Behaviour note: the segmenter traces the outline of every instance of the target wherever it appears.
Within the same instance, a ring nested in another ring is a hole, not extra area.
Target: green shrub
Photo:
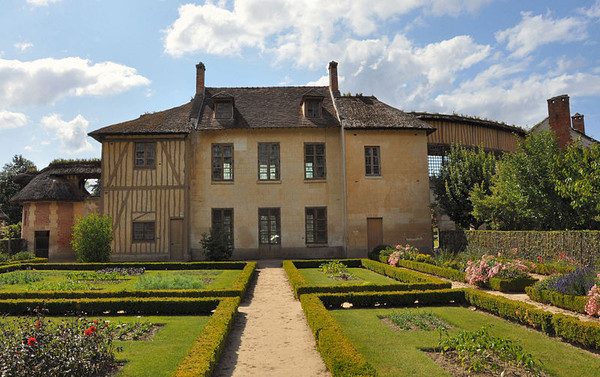
[[[220,227],[210,228],[209,234],[203,232],[202,237],[200,242],[207,260],[212,261],[223,261],[231,259],[233,249],[231,240],[226,232]]]
[[[30,252],[22,251],[23,252],[19,252],[11,256],[11,261],[21,261],[33,259],[35,258],[35,254],[34,254]]]
[[[73,238],[71,242],[74,251],[78,261],[82,263],[99,262],[108,262],[112,251],[110,247],[110,243],[113,239],[112,232],[112,221],[110,217],[104,216],[100,216],[96,214],[90,214],[89,216],[77,219],[76,223],[73,228]]]
[[[389,245],[385,245],[381,244],[383,245],[378,245],[373,248],[368,254],[368,258],[372,260],[379,261],[380,253],[380,252],[389,248],[391,248],[391,246]]]
[[[524,292],[526,287],[530,286],[536,283],[538,279],[532,277],[526,276],[527,277],[522,277],[510,279],[490,278],[487,284],[491,289],[502,292],[515,292],[517,293]]]
[[[9,285],[23,284],[27,284],[38,281],[43,280],[43,278],[39,272],[30,270],[24,270],[16,271],[0,274],[0,285],[4,284]]]
[[[175,289],[201,289],[205,287],[208,282],[206,278],[196,276],[174,275],[163,275],[159,273],[155,275],[141,275],[138,279],[134,287],[135,289],[150,290]]]
[[[585,310],[585,306],[588,302],[589,298],[588,296],[584,296],[568,295],[545,289],[540,290],[533,287],[526,287],[525,290],[527,294],[532,300],[546,304],[550,304],[565,309],[570,310],[584,314],[586,314]]]
[[[6,253],[1,253],[0,251],[0,264],[2,264],[10,262],[10,256]]]

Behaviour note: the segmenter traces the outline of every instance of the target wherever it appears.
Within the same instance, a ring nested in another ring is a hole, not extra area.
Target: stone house
[[[369,249],[379,244],[409,243],[426,251],[432,248],[427,150],[427,135],[436,129],[427,123],[369,96],[341,96],[338,87],[337,62],[329,64],[329,86],[234,88],[205,87],[205,66],[201,63],[196,66],[196,94],[190,102],[168,110],[143,115],[137,119],[94,130],[90,135],[102,144],[102,183],[99,211],[113,218],[113,260],[195,260],[203,258],[199,240],[211,227],[220,226],[230,235],[236,259],[275,258],[364,257]]]

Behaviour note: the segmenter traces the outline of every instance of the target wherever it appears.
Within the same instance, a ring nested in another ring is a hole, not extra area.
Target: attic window
[[[321,103],[322,103],[321,99],[317,98],[307,98],[304,102],[304,116],[308,118],[316,118],[321,117]]]
[[[219,101],[215,102],[214,117],[216,119],[231,119],[233,116],[233,102],[228,100],[224,101]]]

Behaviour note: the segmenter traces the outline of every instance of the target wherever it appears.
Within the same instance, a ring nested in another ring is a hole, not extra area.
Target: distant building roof
[[[453,114],[444,114],[421,112],[411,112],[408,114],[411,114],[422,120],[435,120],[455,122],[471,124],[477,126],[506,130],[524,136],[528,133],[526,130],[520,127],[506,124],[506,123],[489,120],[466,116]]]

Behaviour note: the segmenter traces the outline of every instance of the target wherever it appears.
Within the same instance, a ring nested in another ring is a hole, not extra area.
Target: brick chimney
[[[201,62],[199,62],[196,66],[196,95],[200,95],[199,94],[203,95],[204,94],[205,82],[205,65]]]
[[[571,117],[572,119],[572,127],[576,130],[580,132],[585,135],[584,117],[585,116],[578,113],[577,113]]]
[[[562,148],[571,141],[571,136],[570,132],[571,126],[570,112],[569,99],[569,95],[559,95],[561,96],[554,97],[547,100],[548,104],[549,124],[550,129],[553,130],[557,137],[559,147]]]
[[[338,92],[339,92],[337,67],[338,63],[332,60],[329,64],[328,68],[329,72],[329,85],[330,89],[334,94]]]

